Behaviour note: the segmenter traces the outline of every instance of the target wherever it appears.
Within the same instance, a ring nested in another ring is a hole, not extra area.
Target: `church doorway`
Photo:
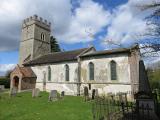
[[[18,90],[19,82],[19,77],[17,76],[16,75],[13,79],[14,87],[16,87]]]

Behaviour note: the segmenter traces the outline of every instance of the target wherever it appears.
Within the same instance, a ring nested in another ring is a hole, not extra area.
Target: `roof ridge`
[[[72,52],[77,51],[85,49],[90,49],[88,48],[80,48],[82,49],[77,49],[65,51],[58,52],[54,52],[46,54],[44,55],[53,54],[61,53]]]

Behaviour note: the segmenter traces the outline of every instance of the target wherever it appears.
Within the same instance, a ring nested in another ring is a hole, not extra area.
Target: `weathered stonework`
[[[38,18],[38,16],[34,15],[35,16],[25,19],[22,25],[22,35],[20,43],[19,64],[20,65],[21,65],[25,62],[29,60],[33,60],[33,59],[38,57],[42,55],[50,53],[50,31],[51,24],[41,18]],[[42,38],[42,33],[44,36],[44,41]]]
[[[97,57],[94,57],[81,59],[81,64],[80,89],[80,94],[83,94],[85,85],[89,88],[89,84],[91,84],[91,87],[90,92],[94,89],[98,89],[100,94],[108,93],[112,92],[113,93],[123,92],[132,91],[131,86],[130,66],[129,61],[129,54],[125,54],[109,55]],[[46,91],[51,91],[49,90],[55,89],[60,92],[64,91],[67,93],[65,94],[73,95],[77,95],[78,93],[77,86],[78,88],[78,76],[77,72],[78,66],[78,61],[74,61],[70,62],[67,62],[51,64],[47,64],[43,65],[33,66],[32,69],[37,76],[37,80],[36,87],[41,89],[42,91],[43,89],[43,85],[44,77],[45,77],[46,85]],[[110,76],[110,61],[112,60],[116,61],[117,65],[117,80],[113,81]],[[88,66],[89,62],[90,62],[94,63],[95,67],[95,80],[89,80],[89,76]],[[70,79],[70,81],[65,81],[65,71],[64,66],[67,64],[69,66],[70,74],[69,73]],[[51,68],[51,81],[48,81],[48,66],[52,67]],[[44,75],[45,72],[45,76]]]
[[[22,90],[26,90],[35,88],[36,80],[36,76],[31,69],[32,68],[26,67],[20,67],[18,64],[13,71],[12,73],[11,71],[10,80],[10,89],[15,88],[19,91],[17,92],[21,92]]]

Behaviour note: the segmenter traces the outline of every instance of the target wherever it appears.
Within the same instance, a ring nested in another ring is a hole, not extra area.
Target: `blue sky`
[[[146,25],[144,19],[143,19],[147,13],[140,12],[140,10],[135,7],[135,5],[145,3],[150,1],[148,0],[133,0],[127,1],[129,0],[44,0],[20,0],[2,0],[0,6],[0,28],[1,26],[0,35],[0,72],[5,71],[11,67],[18,63],[18,55],[19,43],[21,36],[21,24],[24,19],[35,14],[42,17],[46,19],[52,23],[52,33],[57,39],[62,49],[67,50],[71,50],[86,47],[90,45],[94,45],[97,50],[109,49],[113,47],[112,45],[107,43],[106,40],[111,40],[115,43],[119,43],[126,47],[134,43],[143,38],[139,38],[139,33],[143,33],[146,29]],[[6,66],[10,64],[10,67]]]
[[[0,64],[14,64],[18,63],[18,50],[14,50],[10,51],[9,49],[9,51],[5,50],[6,51],[1,51],[0,54]],[[97,50],[101,50],[105,49],[101,46],[101,43],[97,40],[95,40],[91,42],[86,44],[87,43],[83,43],[79,42],[81,43],[68,44],[61,42],[60,43],[61,48],[65,50],[69,50],[76,49],[84,47],[88,47],[90,43],[91,44],[95,46]],[[111,10],[119,5],[123,4],[127,2],[127,0],[120,0],[122,1],[116,0],[95,0],[93,1],[100,4],[105,8],[103,9]],[[80,6],[78,4],[80,3],[75,4],[75,3],[73,4],[75,8],[73,9],[78,9],[76,8]],[[103,35],[104,34],[103,31],[100,33],[98,33]],[[19,28],[16,29],[19,30]],[[19,38],[20,40],[20,37]]]

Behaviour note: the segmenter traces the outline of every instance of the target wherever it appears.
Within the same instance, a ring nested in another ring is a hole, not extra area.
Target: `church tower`
[[[22,65],[23,63],[38,57],[42,55],[50,53],[51,50],[50,45],[50,39],[51,25],[50,21],[48,24],[47,20],[43,20],[42,18],[37,16],[38,15],[35,15],[31,17],[24,20],[22,26],[22,35],[20,43],[19,56],[19,65]]]

